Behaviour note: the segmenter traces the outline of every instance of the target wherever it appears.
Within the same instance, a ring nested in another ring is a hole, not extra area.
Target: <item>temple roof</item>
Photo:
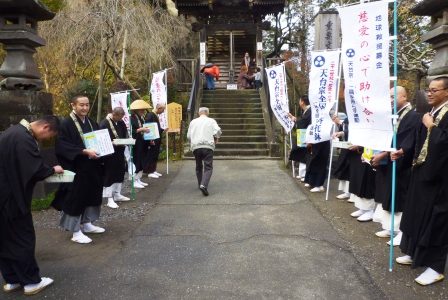
[[[205,17],[211,15],[234,15],[240,13],[251,13],[255,16],[263,16],[282,12],[285,6],[286,2],[285,0],[176,0],[176,6],[180,14],[189,15],[193,15],[197,17]]]
[[[442,13],[443,10],[448,8],[448,1],[444,0],[426,0],[420,2],[414,6],[411,10],[414,14],[421,16],[430,16]]]
[[[42,4],[36,0],[0,0],[0,15],[8,15],[13,14],[15,15],[20,14],[24,14],[38,21],[49,20],[53,18],[55,14],[50,11]]]

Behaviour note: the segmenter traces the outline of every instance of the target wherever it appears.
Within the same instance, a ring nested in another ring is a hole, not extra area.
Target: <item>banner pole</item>
[[[169,126],[168,124],[169,120],[168,109],[168,96],[167,85],[168,87],[167,78],[167,70],[169,69],[165,69],[164,72],[165,72],[164,76],[165,86],[165,91],[167,98],[165,105],[166,123],[168,127],[166,130],[165,135],[166,133],[166,170],[167,176],[169,173],[169,135],[168,130]]]
[[[394,236],[394,223],[395,205],[396,183],[396,161],[392,161],[392,178],[391,201],[391,227],[390,232],[391,236],[390,240],[389,267],[389,272],[392,272],[393,268],[394,248],[393,242]],[[397,36],[398,32],[397,1],[394,1],[393,17],[394,31],[393,54],[394,60],[393,64],[394,82],[394,103],[393,108],[394,116],[398,115],[397,114],[397,78],[398,74],[397,65],[397,54],[398,40]],[[395,149],[397,145],[397,119],[393,117],[393,140],[392,147]]]
[[[338,75],[336,87],[335,115],[337,116],[338,112],[339,104],[339,92],[340,88],[341,80],[340,80],[342,72],[342,62],[341,53],[339,54]],[[333,139],[331,135],[330,146],[330,154],[328,171],[327,184],[326,195],[325,200],[328,201],[329,192],[330,186],[331,174],[333,158],[334,147],[333,146]],[[333,124],[332,128],[332,132],[334,132],[335,124]]]
[[[131,145],[129,146],[130,152],[130,162],[131,166],[130,169],[132,174],[131,175],[131,199],[134,200],[135,200],[135,189],[134,185],[135,177],[134,179],[135,173],[135,172],[133,160],[133,146]],[[128,111],[130,111],[130,93],[127,91],[126,90],[127,96]],[[132,127],[131,120],[129,120],[130,124],[129,129],[130,137],[132,137]]]

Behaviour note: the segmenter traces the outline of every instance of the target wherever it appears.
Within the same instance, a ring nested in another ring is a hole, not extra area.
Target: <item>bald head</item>
[[[121,107],[117,107],[112,110],[112,119],[117,122],[122,120],[125,114],[125,112],[123,108]]]
[[[407,92],[405,88],[402,86],[397,86],[397,100],[396,98],[397,104],[397,109],[399,110],[405,106],[408,102]],[[391,88],[390,91],[391,99],[391,103],[393,107],[394,97],[394,88]]]

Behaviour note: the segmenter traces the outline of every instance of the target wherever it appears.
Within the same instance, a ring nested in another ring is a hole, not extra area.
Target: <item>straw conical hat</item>
[[[148,103],[143,100],[139,99],[134,101],[130,104],[130,110],[150,109],[153,108]]]

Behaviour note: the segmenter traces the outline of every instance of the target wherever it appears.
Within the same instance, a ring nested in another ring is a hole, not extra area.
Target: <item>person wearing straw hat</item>
[[[397,263],[415,267],[426,267],[425,271],[414,280],[421,285],[428,285],[443,280],[448,250],[448,178],[447,174],[448,166],[448,76],[442,76],[434,79],[430,82],[429,87],[426,91],[431,108],[431,112],[425,114],[416,132],[416,144],[412,171],[406,203],[401,222],[400,228],[403,233],[400,248],[405,255],[396,259]]]
[[[134,175],[135,173],[134,184],[134,188],[144,188],[149,185],[141,180],[143,174],[143,170],[146,163],[148,159],[148,155],[149,141],[144,140],[144,134],[150,132],[149,128],[144,127],[145,119],[145,115],[147,111],[152,108],[148,103],[143,100],[139,99],[132,102],[130,106],[131,113],[131,118],[132,136],[136,141],[134,147],[132,148],[133,162],[135,166]]]
[[[103,196],[108,199],[106,206],[113,208],[118,208],[116,201],[128,201],[131,199],[121,194],[122,184],[123,183],[126,169],[125,156],[124,152],[126,146],[122,145],[114,145],[114,153],[108,156],[104,157],[104,166],[105,172],[104,181]],[[123,107],[115,107],[112,111],[100,124],[100,128],[108,130],[111,140],[118,139],[124,139],[128,137],[128,131],[125,122],[122,120],[125,114]]]
[[[157,127],[159,131],[159,139],[151,140],[150,143],[148,153],[148,159],[145,168],[146,173],[148,173],[148,178],[158,178],[163,175],[157,171],[157,164],[161,146],[161,138],[164,131],[161,127],[158,115],[162,114],[165,111],[166,105],[162,103],[158,103],[152,112],[148,112],[145,117],[146,123],[157,123]]]
[[[72,113],[61,122],[61,129],[55,144],[55,153],[58,160],[63,168],[76,173],[74,181],[70,183],[64,183],[60,185],[52,205],[56,210],[62,210],[60,225],[62,228],[73,233],[72,242],[83,244],[91,243],[93,241],[83,233],[101,234],[106,230],[91,223],[99,219],[101,210],[103,183],[103,161],[98,155],[95,150],[86,148],[83,135],[99,129],[98,124],[87,116],[90,109],[90,105],[88,97],[81,95],[76,95],[71,100]]]

